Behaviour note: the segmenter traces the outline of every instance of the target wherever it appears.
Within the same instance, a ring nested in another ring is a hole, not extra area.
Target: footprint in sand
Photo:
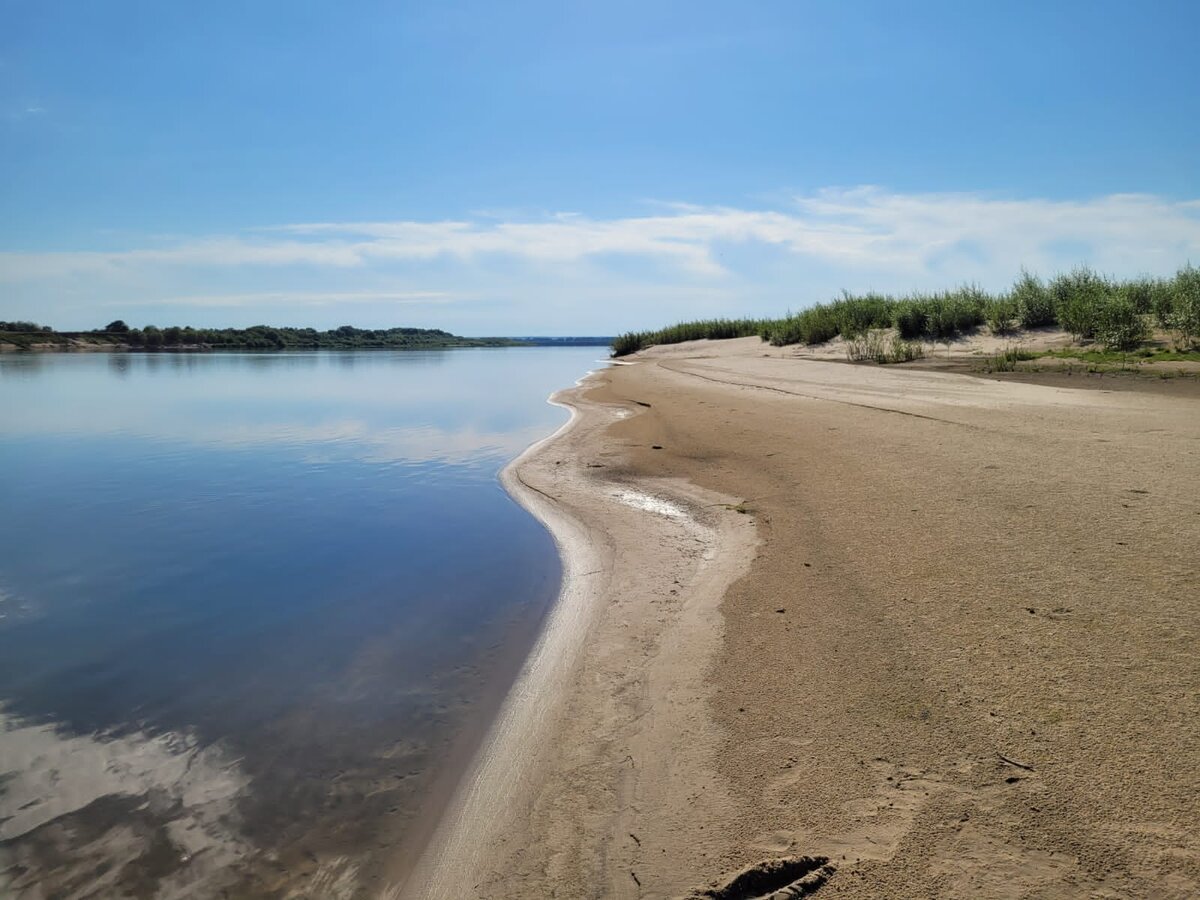
[[[799,857],[770,859],[744,869],[723,886],[693,891],[685,900],[792,900],[813,894],[829,880],[836,870],[825,856],[804,856]]]

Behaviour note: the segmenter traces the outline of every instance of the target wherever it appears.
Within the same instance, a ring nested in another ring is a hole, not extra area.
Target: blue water
[[[0,823],[10,860],[34,866],[8,887],[51,884],[71,868],[43,835],[53,828],[93,837],[132,823],[141,842],[115,851],[125,883],[160,891],[171,878],[188,877],[200,896],[226,888],[265,896],[279,879],[310,877],[337,854],[360,860],[360,879],[384,877],[379,847],[411,846],[503,693],[557,590],[560,572],[550,535],[502,491],[495,476],[508,460],[566,419],[544,399],[594,367],[601,348],[510,348],[401,352],[0,356]],[[79,773],[101,760],[106,772],[156,767],[157,773],[61,785],[91,803],[53,797],[61,778],[41,777],[27,757],[5,762],[5,749],[34,742],[52,745],[41,757],[69,752]],[[168,778],[182,754],[212,783],[235,783],[218,805]],[[187,858],[185,829],[213,838],[187,865],[163,863],[174,854]],[[271,882],[265,868],[271,860],[288,870]],[[202,869],[203,854],[224,864]]]

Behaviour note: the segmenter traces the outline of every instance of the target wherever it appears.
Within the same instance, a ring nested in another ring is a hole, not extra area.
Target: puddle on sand
[[[686,508],[682,505],[654,494],[631,488],[623,487],[610,492],[613,498],[630,507],[664,518],[681,525],[694,541],[700,545],[700,557],[705,560],[712,560],[714,553],[715,542],[712,528],[702,522]]]
[[[693,521],[689,513],[678,505],[662,498],[637,490],[624,488],[614,492],[613,496],[626,505],[675,520],[682,521]]]

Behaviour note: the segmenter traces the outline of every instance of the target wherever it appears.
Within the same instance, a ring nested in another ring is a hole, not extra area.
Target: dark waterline
[[[68,355],[0,357],[0,493],[0,893],[34,883],[65,890],[105,872],[98,895],[121,890],[275,895],[317,878],[368,889],[396,871],[444,789],[510,682],[559,586],[559,564],[551,538],[497,485],[498,468],[565,418],[544,399],[594,366],[596,348],[508,349],[403,352],[117,356]]]

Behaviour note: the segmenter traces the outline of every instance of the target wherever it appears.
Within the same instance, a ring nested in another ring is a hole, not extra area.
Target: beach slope
[[[559,610],[572,609],[551,677],[527,675],[509,704],[523,725],[484,753],[462,801],[425,862],[421,897],[765,897],[786,888],[832,896],[1183,897],[1200,893],[1200,659],[1196,653],[1200,503],[1200,402],[1192,386],[1113,378],[1042,384],[804,359],[748,339],[654,349],[588,380],[563,399],[577,410],[572,426],[518,461],[514,493],[546,520],[563,545],[569,580]]]

